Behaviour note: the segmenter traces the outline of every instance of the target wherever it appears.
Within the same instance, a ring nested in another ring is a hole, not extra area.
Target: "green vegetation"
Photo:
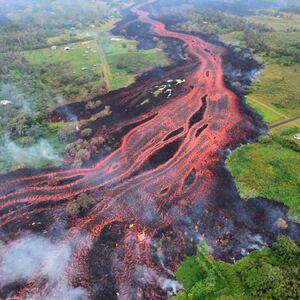
[[[102,137],[101,136],[99,137],[95,137],[93,138],[89,141],[83,139],[79,139],[76,141],[67,145],[65,149],[66,154],[66,158],[72,161],[73,161],[73,165],[76,167],[80,167],[84,162],[88,161],[91,157],[91,155],[98,152],[98,148],[105,144],[106,140]],[[86,131],[88,129],[85,129],[85,133]]]
[[[75,217],[86,211],[98,202],[97,200],[85,193],[83,193],[74,198],[69,200],[69,202],[66,207],[66,211],[71,217]]]
[[[68,101],[82,100],[84,98],[90,97],[96,94],[103,94],[111,90],[127,86],[134,81],[134,77],[150,69],[154,66],[167,64],[167,60],[164,54],[160,49],[142,50],[137,50],[137,42],[123,39],[100,38],[96,40],[91,40],[73,44],[67,48],[63,46],[52,49],[48,48],[23,52],[24,58],[32,65],[36,75],[43,84],[50,90],[55,93],[62,96]]]
[[[300,30],[300,15],[292,12],[276,11],[265,11],[264,14],[260,14],[253,16],[247,17],[247,21],[248,20],[254,23],[260,24],[264,24],[269,27],[277,31],[291,31]]]
[[[248,99],[251,105],[258,109],[258,110],[269,124],[272,125],[293,117],[300,115],[300,84],[299,80],[300,76],[300,64],[295,64],[291,66],[282,66],[267,58],[264,73],[260,76],[255,84],[251,89]]]
[[[266,248],[252,253],[234,264],[229,264],[221,261],[219,262],[210,257],[207,246],[202,242],[196,256],[187,258],[177,272],[176,275],[177,280],[183,284],[185,291],[171,299],[182,300],[243,300],[268,299],[272,300],[293,299],[299,299],[300,283],[300,249],[292,240],[287,237],[282,237],[270,248]]]
[[[263,34],[268,33],[272,30],[266,26],[262,24],[251,23],[244,18],[226,13],[216,10],[203,10],[190,11],[191,15],[188,21],[178,25],[179,28],[188,32],[199,31],[207,32],[213,34],[229,36],[233,35],[245,44],[248,48],[252,48],[255,52],[265,51],[269,51],[269,50],[263,39]]]
[[[243,46],[252,47],[263,60],[265,64],[265,69],[251,90],[248,98],[249,102],[265,119],[271,126],[292,117],[300,115],[300,100],[299,96],[300,88],[299,76],[300,68],[300,49],[299,45],[300,35],[300,15],[296,13],[292,12],[267,11],[261,12],[254,16],[241,19],[245,22],[249,22],[257,26],[261,26],[269,30],[260,30],[259,35],[260,44],[264,46],[259,49],[250,45],[245,37],[245,31],[235,30],[229,30],[230,32],[226,34],[220,34],[220,38],[229,42],[239,43]]]
[[[274,59],[281,65],[290,65],[300,62],[300,15],[295,14],[274,12],[274,16],[269,16],[270,12],[266,12],[266,16],[262,15],[263,13],[250,17],[242,17],[215,10],[202,9],[191,11],[188,21],[177,25],[179,28],[189,32],[196,31],[202,31],[216,34],[225,40],[237,42],[251,49],[255,52]],[[274,27],[270,19],[276,21],[276,26]],[[288,22],[289,26],[285,26]]]
[[[8,21],[0,23],[0,52],[28,50],[47,47],[57,43],[61,44],[79,41],[94,38],[109,31],[120,17],[120,10],[129,5],[132,1],[115,1],[105,0],[101,1],[69,0],[57,0],[49,1],[47,0],[33,1],[20,0],[16,2],[6,3],[5,7],[1,7],[1,17]]]
[[[299,203],[300,187],[300,161],[299,157],[300,153],[300,145],[288,138],[294,134],[300,132],[300,127],[296,127],[292,130],[283,131],[280,135],[276,134],[271,137],[261,137],[259,144],[249,145],[241,148],[237,150],[228,158],[227,163],[229,169],[233,175],[240,193],[243,198],[247,199],[260,196],[279,201],[289,206],[291,216],[296,220],[300,221],[300,207]]]

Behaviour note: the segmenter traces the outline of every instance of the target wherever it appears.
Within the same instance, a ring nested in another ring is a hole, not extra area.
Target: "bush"
[[[80,133],[83,138],[86,138],[91,136],[93,132],[91,128],[86,128],[82,130],[81,133]]]
[[[290,149],[296,152],[300,152],[300,145],[293,141],[285,138],[281,138],[276,136],[274,136],[274,140],[278,143],[283,147],[289,148]]]
[[[101,111],[100,112],[93,115],[90,120],[92,121],[96,121],[96,120],[104,118],[110,116],[112,113],[110,106],[105,106],[105,109]]]
[[[96,108],[97,108],[102,105],[102,101],[100,100],[96,100],[98,101],[93,102],[95,101],[90,101],[86,104],[85,108],[88,110],[92,110]]]
[[[274,252],[274,254],[278,256],[278,258],[282,259],[284,262],[289,263],[292,265],[300,267],[300,250],[293,240],[288,237],[282,237],[275,242],[272,248]]]
[[[289,66],[293,64],[294,62],[294,61],[293,57],[289,56],[283,56],[279,58],[278,61],[279,64],[285,66]]]
[[[261,136],[260,136],[258,140],[260,144],[267,144],[271,143],[272,139],[273,138],[269,135],[263,135]]]
[[[86,149],[81,149],[76,153],[75,158],[73,165],[76,167],[81,167],[84,162],[88,161],[91,157],[91,156],[90,152]]]
[[[92,138],[92,139],[90,143],[92,146],[98,147],[102,145],[106,142],[105,138],[101,136],[97,137]]]
[[[56,186],[60,183],[60,179],[58,175],[54,174],[50,175],[48,177],[48,186]]]
[[[59,131],[58,135],[59,135],[60,140],[65,142],[69,142],[75,138],[76,133],[77,129],[76,130],[77,125],[74,121],[73,123],[68,123],[63,125]]]
[[[90,196],[85,193],[81,194],[74,199],[70,199],[70,201],[66,207],[66,210],[68,214],[74,217],[74,216],[78,216],[80,213],[85,211],[95,204],[96,202],[96,200]]]

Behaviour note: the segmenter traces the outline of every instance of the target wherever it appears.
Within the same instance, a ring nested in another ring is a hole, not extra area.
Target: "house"
[[[12,102],[8,100],[0,100],[0,106],[5,106],[11,104]]]
[[[295,139],[300,140],[300,132],[299,134],[295,134],[294,137]]]

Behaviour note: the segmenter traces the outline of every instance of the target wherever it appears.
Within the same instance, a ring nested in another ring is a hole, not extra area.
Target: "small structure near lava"
[[[300,133],[294,135],[294,139],[300,140]]]

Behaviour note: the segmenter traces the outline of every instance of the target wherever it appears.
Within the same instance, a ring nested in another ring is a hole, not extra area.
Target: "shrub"
[[[234,300],[259,299],[272,299],[276,300],[289,299],[299,299],[300,280],[299,275],[300,269],[300,248],[288,237],[281,237],[274,244],[272,248],[266,248],[253,252],[248,256],[233,264],[216,261],[200,246],[197,254],[193,257],[188,257],[176,273],[176,279],[183,283],[185,290],[172,300],[203,299]]]
[[[63,125],[61,129],[60,129],[58,134],[61,141],[68,142],[74,138],[77,130],[76,128],[77,124],[74,122],[72,123],[68,123]]]
[[[279,258],[288,263],[294,263],[295,266],[297,263],[299,268],[300,266],[300,250],[293,240],[288,237],[282,237],[275,242],[272,248],[274,252]]]
[[[100,100],[96,100],[98,101],[93,102],[95,101],[90,101],[86,104],[85,108],[88,110],[92,110],[101,106],[102,105],[102,101]]]
[[[86,149],[82,149],[80,150],[76,153],[75,158],[73,165],[76,167],[81,167],[84,162],[89,160],[91,157],[91,156],[90,152]]]
[[[80,133],[83,138],[86,138],[91,136],[93,131],[92,130],[91,128],[86,128],[82,130],[81,133]]]
[[[54,174],[50,175],[48,177],[48,186],[56,186],[60,183],[60,179],[58,175]]]
[[[105,109],[96,114],[92,116],[90,120],[93,121],[95,121],[102,118],[110,116],[112,113],[110,106],[105,106]]]
[[[260,144],[268,144],[272,141],[272,137],[269,135],[264,135],[260,136],[258,140]]]
[[[101,136],[97,137],[92,138],[92,139],[90,143],[92,146],[98,147],[102,145],[106,142],[105,138]]]
[[[66,210],[69,215],[73,216],[77,216],[82,212],[83,212],[88,209],[96,203],[96,199],[95,199],[87,194],[86,193],[82,193],[74,199],[70,199],[70,201],[66,207]]]

